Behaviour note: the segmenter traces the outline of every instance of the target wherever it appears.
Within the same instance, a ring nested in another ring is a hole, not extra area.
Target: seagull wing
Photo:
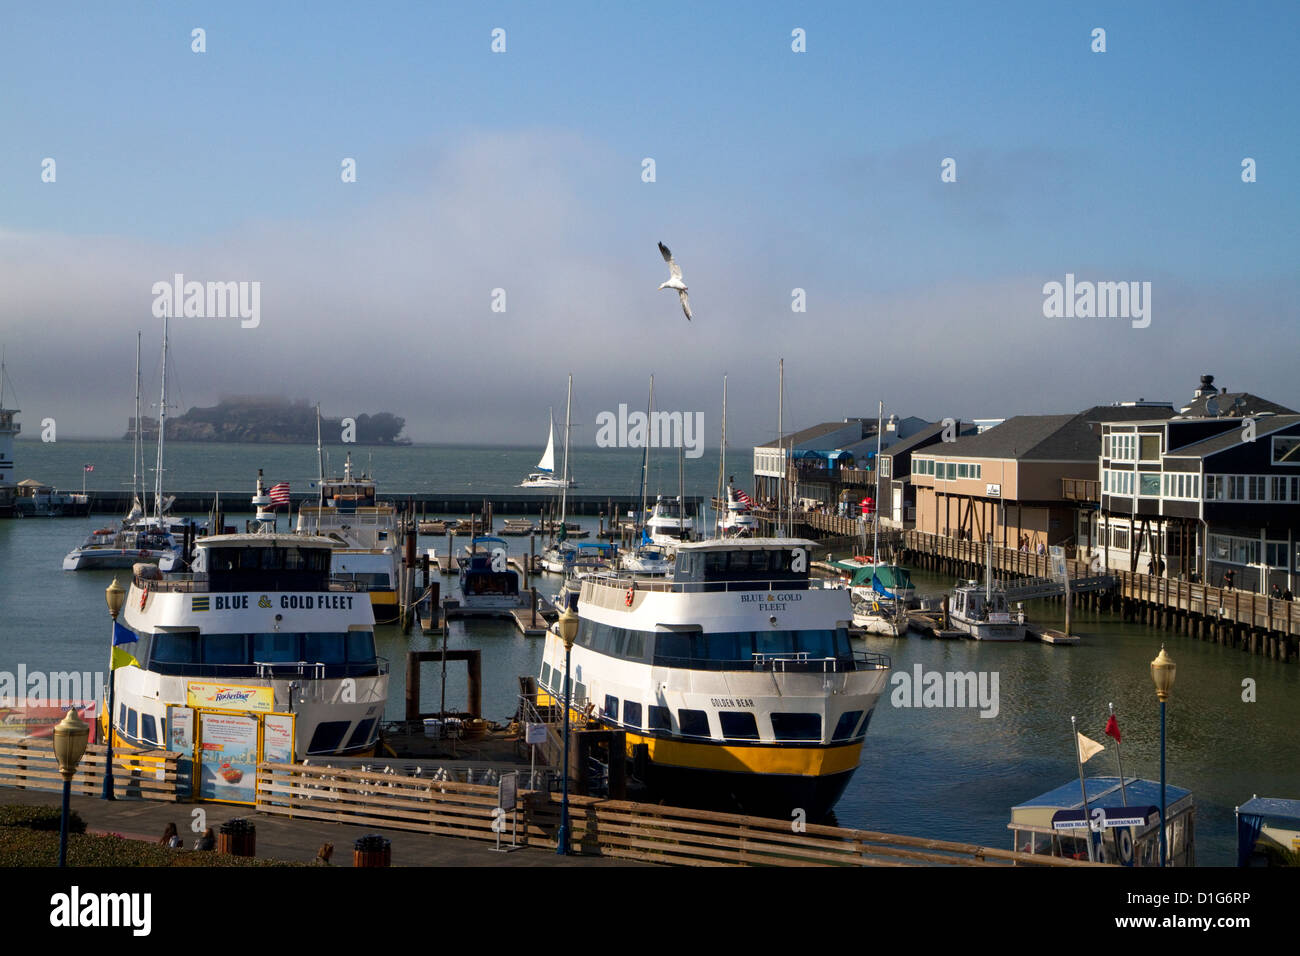
[[[689,302],[688,293],[684,290],[679,290],[679,296],[683,310],[689,322],[692,318],[692,313]]]
[[[682,274],[680,268],[673,258],[670,250],[662,242],[658,242],[659,249],[664,260],[669,263],[671,278],[680,279]]]

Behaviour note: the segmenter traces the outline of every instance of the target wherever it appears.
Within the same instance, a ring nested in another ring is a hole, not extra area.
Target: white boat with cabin
[[[677,804],[710,806],[786,816],[799,808],[815,819],[831,809],[857,768],[870,719],[888,680],[889,657],[852,650],[848,634],[850,612],[848,591],[822,587],[808,576],[813,542],[785,537],[684,543],[678,546],[673,580],[649,580],[629,574],[596,574],[583,580],[577,606],[580,626],[572,649],[570,709],[625,732],[631,770],[654,794]],[[556,626],[546,638],[539,681],[547,703],[564,700],[565,649]]]

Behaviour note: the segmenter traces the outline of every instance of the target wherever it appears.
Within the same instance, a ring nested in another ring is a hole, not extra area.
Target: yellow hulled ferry
[[[887,656],[852,650],[847,629],[852,615],[848,591],[821,587],[809,574],[814,542],[800,539],[754,538],[680,543],[672,580],[642,578],[628,573],[594,574],[583,581],[577,607],[579,626],[570,662],[572,709],[626,732],[628,760],[652,794],[676,803],[784,815],[802,809],[811,817],[823,816],[837,801],[857,767],[872,713],[887,681],[891,661]],[[547,636],[539,680],[549,699],[564,697],[565,648],[557,626]]]

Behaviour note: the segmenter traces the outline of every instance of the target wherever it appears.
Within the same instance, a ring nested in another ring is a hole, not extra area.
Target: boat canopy
[[[1121,789],[1119,776],[1086,778],[1088,804],[1090,808],[1104,807],[1108,808],[1125,806],[1139,808],[1160,804],[1160,782],[1131,777],[1125,778],[1125,787]],[[1051,832],[1054,814],[1062,810],[1081,810],[1083,806],[1079,781],[1076,779],[1012,808],[1010,826],[1014,828],[1039,828]],[[1167,797],[1170,818],[1191,804],[1192,791],[1168,784]]]
[[[909,570],[895,565],[866,565],[857,569],[850,585],[855,587],[869,585],[878,590],[883,590],[891,592],[897,589],[908,589],[914,587]]]

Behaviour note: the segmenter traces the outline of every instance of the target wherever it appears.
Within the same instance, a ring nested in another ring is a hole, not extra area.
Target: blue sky
[[[190,404],[209,404],[224,392],[275,391],[322,400],[333,414],[391,408],[424,440],[530,441],[537,428],[519,418],[520,397],[558,404],[570,369],[589,412],[637,401],[646,375],[656,372],[666,407],[715,409],[723,371],[731,373],[735,434],[761,441],[773,431],[776,357],[785,355],[794,424],[873,411],[877,396],[902,414],[978,416],[1067,411],[1125,397],[1186,399],[1201,372],[1293,405],[1296,346],[1298,10],[1294,3],[795,5],[140,3],[6,8],[0,47],[0,332],[24,405],[57,410],[74,434],[119,433],[128,409],[134,329],[157,340],[148,287],[171,276],[262,281],[265,319],[256,331],[218,320],[177,320],[176,357]],[[1041,285],[1064,277],[1153,282],[1153,325],[1136,331],[1120,320],[1044,320]],[[426,382],[436,366],[441,388],[468,393],[482,388],[458,358],[485,348],[503,379],[487,396],[430,410]],[[682,263],[697,318],[688,327],[662,282],[661,238]],[[122,376],[69,375],[109,356]],[[511,295],[504,317],[486,308],[495,287]],[[341,158],[357,159],[358,182],[340,183]],[[939,182],[942,158],[957,160],[957,183]],[[57,159],[57,183],[40,182],[42,158]],[[206,29],[207,53],[191,53],[191,28]],[[808,312],[790,312],[792,288],[806,289]],[[1240,162],[1256,159],[1258,183],[1241,183]],[[641,182],[642,157],[655,158],[657,182]],[[1090,51],[1092,28],[1106,29],[1106,53]],[[807,53],[791,52],[793,28],[806,30]],[[506,30],[506,53],[490,52],[495,27]]]

